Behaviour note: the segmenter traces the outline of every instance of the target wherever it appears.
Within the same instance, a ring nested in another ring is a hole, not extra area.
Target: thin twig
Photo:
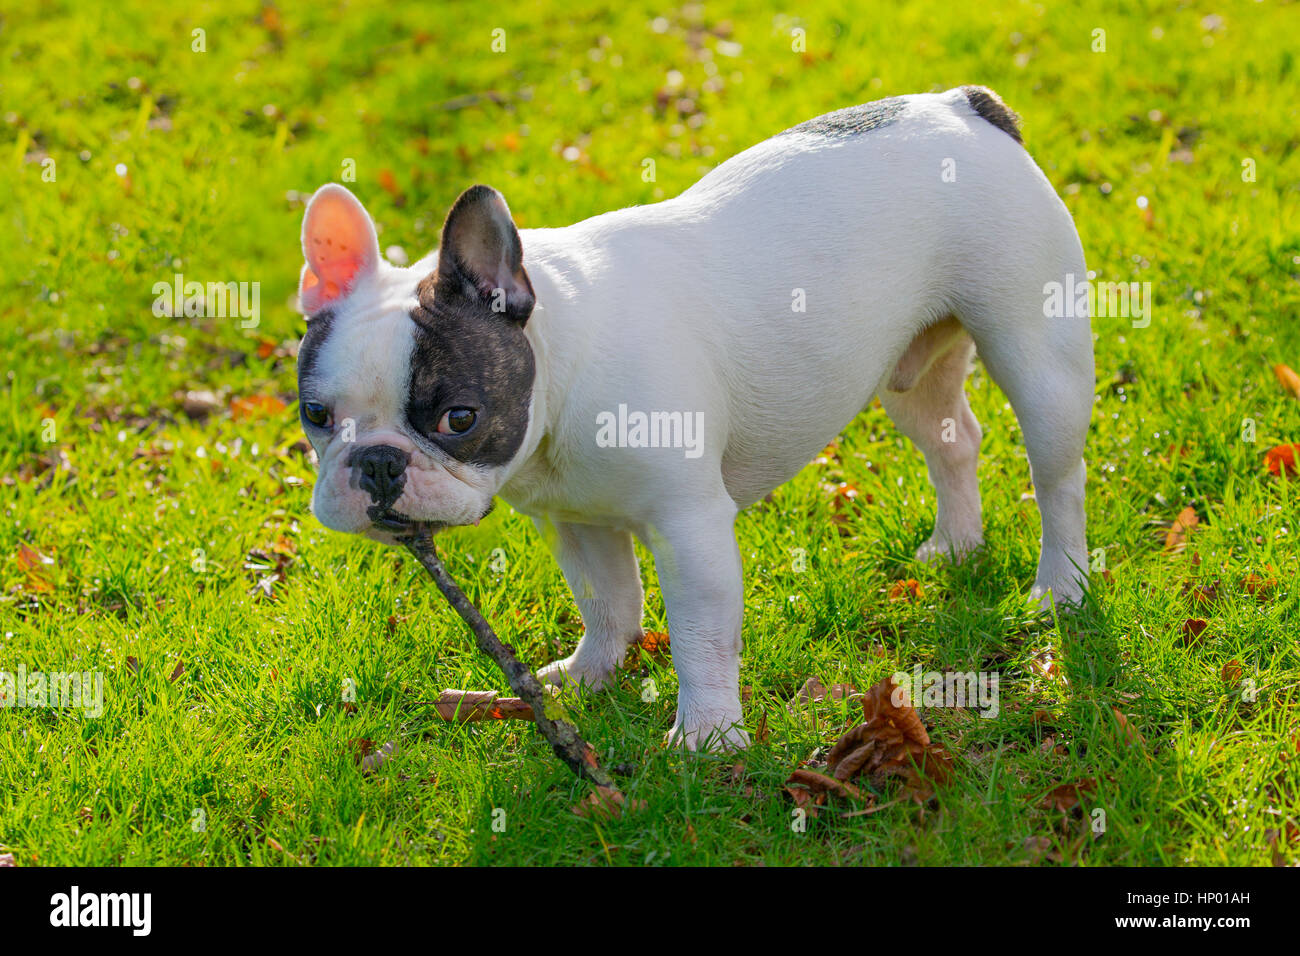
[[[519,661],[512,649],[501,641],[487,622],[447,572],[438,556],[429,529],[419,528],[402,542],[430,575],[444,596],[469,627],[480,650],[491,657],[505,675],[511,688],[532,710],[534,720],[557,756],[579,777],[617,794],[616,801],[622,803],[622,796],[612,779],[599,765],[594,751],[581,737],[573,724],[556,712],[559,705],[545,690],[529,669]]]

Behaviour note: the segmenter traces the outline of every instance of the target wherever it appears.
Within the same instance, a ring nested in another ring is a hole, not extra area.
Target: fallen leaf
[[[388,193],[393,200],[396,206],[401,207],[405,203],[405,198],[398,184],[395,176],[391,170],[387,168],[383,168],[379,172],[378,176],[379,184],[384,191]]]
[[[923,804],[933,796],[933,785],[946,783],[952,776],[953,760],[943,748],[933,744],[922,722],[907,697],[906,689],[895,685],[892,677],[887,677],[868,690],[860,699],[865,721],[841,736],[827,756],[827,768],[835,779],[846,782],[863,774],[878,790],[890,776],[902,778],[904,794]]]
[[[1209,624],[1205,619],[1189,618],[1183,622],[1180,631],[1184,645],[1191,646],[1198,644],[1202,633]]]
[[[47,568],[54,563],[53,559],[44,555],[24,543],[19,546],[16,558],[18,569],[24,573],[29,591],[40,593],[50,593],[54,589],[47,576]]]
[[[808,768],[797,768],[790,776],[786,782],[787,789],[793,785],[801,785],[808,788],[814,794],[819,792],[830,793],[846,798],[861,799],[861,792],[857,787],[844,781]]]
[[[671,649],[670,638],[668,632],[653,631],[645,631],[637,643],[632,645],[624,662],[624,668],[630,668],[639,665],[642,651],[652,662],[661,663],[667,661]]]
[[[1274,578],[1265,578],[1252,572],[1246,575],[1242,582],[1243,588],[1256,599],[1262,601],[1270,599],[1278,581]]]
[[[1085,796],[1090,797],[1095,794],[1097,788],[1096,781],[1092,778],[1085,778],[1079,781],[1059,785],[1046,793],[1040,800],[1038,804],[1040,808],[1047,810],[1056,810],[1062,812],[1068,812],[1075,808],[1084,800]]]
[[[1232,659],[1223,665],[1220,672],[1221,680],[1225,683],[1234,685],[1240,682],[1243,672],[1241,665],[1236,659]]]
[[[181,677],[185,672],[185,667],[183,661],[178,661],[177,665],[167,680],[173,683]]]
[[[595,820],[605,820],[620,816],[629,812],[637,812],[647,806],[644,800],[635,799],[629,801],[621,791],[603,786],[597,784],[586,797],[573,807],[573,812],[580,817]]]
[[[1145,740],[1127,716],[1122,713],[1118,708],[1112,707],[1113,713],[1127,741],[1131,745],[1145,746]]]
[[[1286,389],[1291,392],[1293,396],[1300,398],[1300,376],[1288,366],[1281,363],[1274,365],[1272,370],[1280,384]]]
[[[1189,506],[1182,509],[1166,534],[1165,545],[1165,553],[1169,554],[1178,553],[1185,549],[1188,535],[1199,523],[1199,519],[1194,508]]]
[[[372,754],[375,750],[375,746],[373,740],[368,738],[355,738],[348,741],[348,746],[352,751],[355,762],[361,763],[364,758]]]
[[[1300,445],[1292,444],[1280,444],[1268,450],[1265,455],[1265,465],[1268,471],[1276,477],[1287,476],[1295,476],[1300,474],[1300,469],[1297,465],[1296,460],[1297,451],[1300,451]]]
[[[287,407],[286,403],[275,395],[254,395],[253,396],[239,397],[232,399],[230,403],[230,410],[232,417],[236,421],[244,421],[259,418],[272,417],[284,411]]]
[[[464,691],[447,689],[441,692],[434,706],[439,717],[444,721],[468,722],[488,720],[534,720],[534,714],[531,706],[521,699],[513,697],[498,697],[495,691]]]
[[[913,602],[921,600],[923,593],[923,588],[916,579],[894,581],[889,590],[888,598],[889,602],[898,602],[902,601]]]

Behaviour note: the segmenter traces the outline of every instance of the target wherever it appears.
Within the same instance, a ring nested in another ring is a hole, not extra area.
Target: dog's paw
[[[937,532],[917,549],[915,556],[917,561],[928,564],[935,564],[951,560],[958,564],[983,545],[982,537],[978,536],[958,539],[954,541],[937,533]]]
[[[1032,610],[1043,615],[1051,612],[1054,605],[1059,612],[1072,612],[1080,610],[1085,602],[1085,589],[1081,581],[1076,577],[1067,577],[1052,584],[1035,583],[1030,593],[1028,602]]]
[[[613,668],[598,669],[586,667],[576,660],[576,654],[567,658],[555,661],[539,670],[536,675],[541,684],[580,691],[593,691],[603,689],[610,681],[614,673]]]
[[[743,725],[739,707],[713,712],[696,712],[684,714],[679,710],[676,722],[665,738],[665,743],[670,746],[684,746],[687,750],[715,752],[738,751],[747,749],[750,743],[750,737]]]

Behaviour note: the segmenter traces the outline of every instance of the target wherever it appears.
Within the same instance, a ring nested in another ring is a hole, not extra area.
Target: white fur
[[[1021,144],[974,113],[961,91],[909,97],[906,112],[891,124],[848,138],[790,133],[761,143],[726,162],[676,199],[599,216],[568,228],[523,231],[524,259],[540,305],[526,329],[539,357],[534,427],[501,494],[517,508],[555,526],[558,558],[582,606],[587,630],[574,655],[541,671],[545,678],[603,684],[640,628],[640,583],[627,532],[640,536],[655,556],[680,683],[676,732],[690,745],[745,742],[737,693],[743,590],[733,524],[736,513],[794,475],[879,393],[896,424],[924,450],[939,502],[935,533],[917,556],[960,555],[982,542],[976,460],[981,433],[962,392],[973,340],[991,374],[1009,396],[1024,432],[1045,529],[1034,597],[1078,602],[1084,586],[1083,446],[1095,381],[1088,319],[1044,319],[1044,284],[1087,275],[1082,250],[1069,214]],[[669,448],[597,448],[596,416],[622,403],[634,409],[704,411],[705,452],[695,460]],[[910,342],[933,321],[951,315],[966,329],[906,393],[881,391]],[[791,309],[796,289],[806,292],[806,313]],[[941,177],[947,159],[955,160],[956,182]],[[951,417],[956,441],[941,438]]]
[[[691,747],[745,744],[738,694],[743,588],[733,524],[737,512],[794,475],[878,394],[895,422],[924,452],[939,501],[935,532],[917,556],[961,555],[983,540],[975,465],[981,433],[962,392],[973,344],[1016,410],[1025,438],[1043,521],[1042,553],[1033,595],[1077,602],[1084,586],[1083,446],[1093,395],[1092,338],[1087,318],[1044,319],[1044,284],[1087,275],[1080,243],[1068,212],[1021,144],[974,113],[961,90],[911,97],[895,122],[845,138],[790,132],[740,153],[672,201],[613,212],[564,228],[522,231],[524,260],[539,303],[525,329],[538,360],[531,421],[521,450],[507,467],[481,477],[480,492],[499,493],[546,532],[582,611],[586,632],[573,656],[541,670],[546,680],[602,685],[641,631],[641,587],[631,536],[652,550],[665,600],[680,690],[674,734]],[[704,412],[703,455],[691,459],[675,448],[599,448],[597,417],[622,405],[645,411]],[[344,404],[391,426],[392,344],[402,333],[386,328],[339,347],[360,383]],[[933,336],[938,345],[907,351],[924,329],[951,315],[965,332]],[[882,391],[906,352],[908,375],[920,376],[907,392]],[[433,266],[428,259],[391,281],[408,289]],[[945,160],[955,162],[956,182],[944,181]],[[797,289],[806,295],[806,312],[793,311]]]

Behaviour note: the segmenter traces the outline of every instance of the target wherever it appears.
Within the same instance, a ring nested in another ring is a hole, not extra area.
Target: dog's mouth
[[[367,510],[367,515],[375,528],[398,535],[410,534],[421,528],[428,528],[435,531],[440,527],[435,523],[419,521],[387,507],[372,504]]]
[[[420,520],[412,518],[387,506],[375,504],[367,507],[367,515],[374,529],[387,532],[400,537],[411,535],[418,531],[427,531],[431,534],[436,534],[450,526],[443,522]],[[478,519],[474,521],[476,525],[493,510],[495,502],[490,502]]]

